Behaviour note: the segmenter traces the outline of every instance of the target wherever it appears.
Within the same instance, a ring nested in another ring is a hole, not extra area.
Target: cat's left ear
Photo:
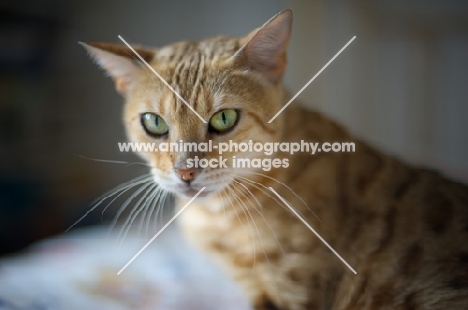
[[[79,42],[88,52],[93,59],[114,79],[115,85],[118,92],[125,96],[125,95],[132,80],[136,78],[141,71],[141,62],[137,56],[126,46],[111,43],[89,42],[87,43]],[[133,47],[138,54],[147,62],[150,62],[153,58],[155,52],[141,47]]]
[[[252,32],[245,38],[241,42],[245,44],[235,55],[242,65],[246,66],[250,69],[262,73],[271,83],[278,83],[282,77],[286,67],[286,50],[288,46],[291,34],[293,15],[292,10],[286,9],[273,17],[260,28]]]

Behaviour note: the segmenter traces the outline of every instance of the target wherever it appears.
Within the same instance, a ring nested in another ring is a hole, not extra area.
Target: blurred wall
[[[468,111],[468,1],[422,1],[418,0],[402,1],[379,0],[341,3],[328,1],[324,9],[324,45],[331,55],[354,34],[358,37],[350,49],[323,77],[323,98],[319,106],[327,113],[347,124],[353,132],[383,149],[415,163],[438,168],[454,178],[468,182],[468,125],[466,121]]]
[[[117,143],[125,140],[121,118],[122,98],[114,91],[112,81],[90,61],[77,41],[101,41],[120,42],[116,35],[121,35],[129,42],[158,46],[185,39],[195,40],[218,34],[243,35],[262,24],[281,9],[292,7],[295,14],[294,28],[289,53],[289,66],[285,81],[291,91],[296,92],[356,34],[357,39],[300,95],[300,101],[342,122],[355,134],[378,146],[411,162],[435,167],[460,180],[468,181],[468,126],[465,119],[468,115],[468,91],[466,86],[468,65],[468,2],[411,0],[407,1],[376,0],[350,1],[263,0],[219,1],[214,0],[182,1],[145,0],[141,1],[69,1],[48,0],[39,2],[3,1],[0,5],[1,26],[0,77],[1,82],[0,108],[0,243],[13,243],[8,249],[18,248],[34,239],[62,231],[89,208],[89,202],[108,189],[145,172],[145,166],[99,162],[82,157],[142,163],[135,155],[118,153]],[[88,223],[99,222],[101,214],[100,210],[88,216]]]

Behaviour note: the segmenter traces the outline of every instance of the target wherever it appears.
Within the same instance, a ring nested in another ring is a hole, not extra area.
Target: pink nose
[[[188,183],[194,180],[199,171],[199,169],[195,168],[176,168],[175,170],[182,180]]]

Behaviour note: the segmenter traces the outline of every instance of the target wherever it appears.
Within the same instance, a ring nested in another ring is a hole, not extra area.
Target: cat
[[[152,169],[154,180],[163,190],[176,194],[179,208],[201,191],[199,197],[181,213],[178,223],[188,239],[219,263],[243,289],[255,309],[468,309],[468,190],[466,186],[446,179],[436,172],[410,166],[377,150],[351,135],[341,126],[318,112],[306,110],[295,101],[270,123],[270,119],[292,98],[281,82],[286,68],[286,52],[292,29],[292,10],[286,10],[277,14],[261,27],[242,38],[220,36],[196,42],[184,41],[156,49],[134,46],[141,59],[124,45],[107,43],[83,43],[88,52],[114,79],[117,91],[125,97],[124,121],[130,141],[154,143],[185,141],[221,143],[231,140],[238,143],[250,140],[257,142],[355,142],[355,152],[304,153],[290,154],[277,152],[272,157],[288,159],[289,167],[266,170],[259,168],[200,168],[187,166],[188,160],[195,157],[210,159],[218,157],[218,152],[140,152]],[[353,273],[296,217],[270,187],[289,203],[358,273]],[[244,154],[232,150],[222,155],[226,157],[268,157],[263,154]],[[166,81],[168,86],[141,61],[147,62]],[[168,85],[186,101],[182,101]]]

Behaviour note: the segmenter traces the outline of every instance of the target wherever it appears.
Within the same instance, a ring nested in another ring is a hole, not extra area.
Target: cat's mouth
[[[206,197],[211,195],[214,191],[213,189],[208,186],[200,186],[189,185],[183,184],[185,185],[181,185],[177,186],[176,190],[176,194],[185,198],[191,198],[198,194],[199,193],[197,197]],[[200,192],[200,190],[204,187],[206,188],[204,190]]]
[[[176,195],[182,198],[192,198],[198,194],[197,198],[198,197],[207,197],[212,195],[219,191],[222,188],[218,182],[208,180],[204,180],[200,178],[194,180],[189,182],[185,181],[185,182],[170,176],[168,177],[159,174],[157,170],[153,169],[153,173],[155,182],[159,184],[163,189]]]
[[[207,188],[200,192],[201,188],[187,187],[185,187],[185,188],[177,190],[177,194],[184,197],[185,198],[191,198],[198,194],[199,193],[197,197],[206,197],[210,195],[213,191]]]

